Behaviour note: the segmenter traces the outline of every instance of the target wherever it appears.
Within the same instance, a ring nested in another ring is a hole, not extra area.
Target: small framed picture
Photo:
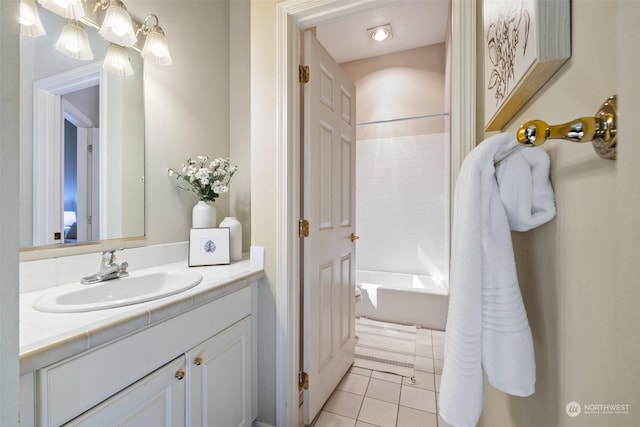
[[[225,264],[230,264],[230,251],[229,247],[230,233],[230,228],[192,228],[190,234],[189,266],[205,266]]]

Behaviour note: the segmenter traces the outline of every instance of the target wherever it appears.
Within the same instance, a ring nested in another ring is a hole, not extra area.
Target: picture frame
[[[483,0],[484,92],[485,131],[501,130],[515,115],[571,56],[571,25],[570,0]]]
[[[230,251],[229,247],[230,235],[230,228],[192,228],[190,232],[189,257],[189,267],[200,266],[210,266],[215,265],[230,264]]]

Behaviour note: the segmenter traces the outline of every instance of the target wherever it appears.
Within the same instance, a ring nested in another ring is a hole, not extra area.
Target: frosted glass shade
[[[121,76],[129,76],[134,74],[134,72],[125,48],[115,44],[111,44],[107,51],[105,59],[103,63],[103,67],[107,72]]]
[[[69,57],[81,60],[92,60],[94,57],[89,43],[88,36],[79,21],[72,19],[70,19],[67,24],[63,27],[62,31],[55,45],[56,49]]]
[[[37,8],[33,0],[21,0],[20,9],[20,34],[26,36],[34,38],[46,34],[46,32],[41,22]]]
[[[152,64],[161,66],[172,65],[172,59],[168,47],[167,39],[162,32],[155,29],[155,28],[147,33],[145,43],[141,52],[142,57],[147,61],[150,61]]]
[[[137,40],[130,16],[122,2],[118,0],[112,0],[106,11],[106,14],[99,32],[100,35],[107,40],[117,45],[129,47],[135,44]]]
[[[65,18],[70,19],[78,19],[86,15],[82,4],[82,0],[38,0],[41,5],[45,8]]]

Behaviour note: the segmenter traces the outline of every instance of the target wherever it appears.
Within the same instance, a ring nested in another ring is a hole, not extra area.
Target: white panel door
[[[308,374],[309,386],[304,395],[304,420],[307,425],[312,421],[353,362],[355,350],[355,249],[350,237],[355,230],[355,85],[308,30],[304,35],[304,63],[310,66],[310,81],[303,86],[304,106],[303,217],[309,221],[309,236],[303,240],[303,288],[304,297],[303,328],[304,334],[303,357],[303,370]]]

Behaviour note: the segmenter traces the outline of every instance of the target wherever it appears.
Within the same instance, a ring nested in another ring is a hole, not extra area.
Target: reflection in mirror
[[[144,236],[144,128],[142,59],[137,51],[127,50],[135,74],[124,77],[105,72],[101,65],[109,45],[92,26],[84,25],[95,60],[82,61],[68,57],[55,49],[55,44],[66,22],[63,18],[37,5],[38,11],[47,34],[37,38],[21,37],[20,53],[21,79],[20,101],[21,121],[21,175],[20,180],[21,246],[26,247]]]

